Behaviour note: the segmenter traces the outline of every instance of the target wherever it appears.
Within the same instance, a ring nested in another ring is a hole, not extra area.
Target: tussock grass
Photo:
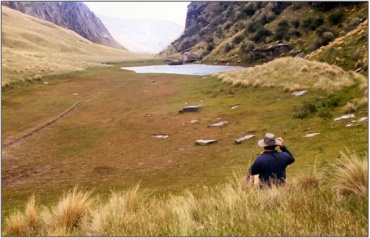
[[[141,221],[143,219],[147,219],[149,215],[147,208],[147,194],[144,190],[139,190],[139,184],[134,188],[124,192],[112,192],[108,200],[105,204],[100,204],[98,208],[93,211],[93,215],[90,224],[85,228],[89,236],[113,236],[117,234],[129,234],[137,236],[140,235],[140,227],[145,226]],[[130,227],[137,227],[137,230],[130,230]]]
[[[33,194],[26,205],[24,213],[17,211],[13,215],[6,219],[6,230],[5,232],[11,235],[16,236],[33,236],[40,233],[42,227],[40,213],[39,209],[36,204],[35,196]]]
[[[91,192],[84,192],[79,190],[76,185],[72,192],[65,194],[56,206],[52,211],[54,218],[55,216],[56,225],[66,231],[71,231],[76,228],[80,227],[85,218],[89,215],[91,206],[94,200],[90,199]]]
[[[360,108],[368,105],[368,99],[367,97],[364,97],[360,98],[356,98],[346,104],[343,108],[343,112],[346,113],[351,113],[356,111]]]
[[[346,71],[334,65],[306,60],[298,58],[284,57],[286,58],[280,58],[265,64],[249,68],[226,72],[217,73],[214,75],[223,82],[226,82],[235,86],[243,85],[246,80],[248,85],[250,84],[256,87],[266,87],[277,86],[284,87],[284,91],[290,91],[298,89],[313,88],[321,89],[330,92],[338,91],[344,88],[352,85],[359,81],[363,85],[362,88],[367,88],[366,83],[365,84],[366,78],[358,74]]]
[[[92,192],[88,191],[83,191],[76,186],[72,191],[65,193],[58,203],[50,209],[46,207],[39,207],[36,203],[35,196],[31,197],[26,205],[24,213],[17,211],[5,220],[6,226],[4,233],[10,236],[58,236],[79,235],[78,230],[81,229],[89,217],[91,212],[91,207],[94,201],[94,200],[90,198]]]
[[[342,153],[343,160],[339,166],[334,166],[333,178],[328,178],[335,183],[324,183],[326,178],[315,171],[290,179],[286,186],[262,190],[245,181],[243,171],[234,172],[234,176],[225,184],[205,189],[194,193],[188,190],[181,195],[171,195],[167,197],[150,197],[148,191],[140,190],[138,186],[123,192],[112,192],[110,197],[106,200],[95,198],[96,203],[91,203],[90,193],[81,191],[76,188],[69,194],[65,195],[59,204],[50,210],[59,212],[46,213],[36,209],[33,197],[27,206],[25,213],[17,212],[8,217],[4,235],[46,235],[56,234],[62,236],[78,235],[83,236],[266,236],[367,236],[367,208],[361,211],[351,212],[346,194],[356,195],[351,198],[356,200],[357,206],[366,207],[367,201],[363,196],[357,196],[367,192],[367,158],[361,158],[354,153],[348,154]],[[64,212],[66,207],[71,208],[82,207],[71,216]],[[337,188],[342,195],[336,195]]]
[[[367,194],[368,190],[368,163],[367,156],[361,157],[357,154],[353,152],[348,151],[345,153],[341,151],[342,158],[338,162],[338,164],[333,165],[335,171],[332,175],[331,181],[334,189],[336,189],[339,193],[344,194],[349,194],[355,196]]]

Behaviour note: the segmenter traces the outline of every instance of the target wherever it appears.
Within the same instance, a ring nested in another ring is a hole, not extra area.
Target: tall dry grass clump
[[[26,205],[24,213],[18,211],[5,220],[6,228],[4,233],[10,236],[33,236],[41,233],[42,221],[40,217],[40,212],[38,207],[36,203],[35,197],[33,194]]]
[[[346,113],[350,113],[354,112],[359,109],[357,108],[363,107],[367,105],[368,105],[368,99],[367,97],[364,97],[360,98],[356,98],[346,104],[343,108],[343,112]]]
[[[52,211],[56,223],[55,225],[62,228],[62,230],[69,232],[82,226],[83,222],[87,219],[90,214],[91,206],[93,204],[94,200],[90,198],[91,192],[82,191],[76,186],[70,193],[66,193]]]
[[[285,57],[276,59],[270,62],[245,69],[241,69],[214,74],[214,76],[227,83],[238,87],[244,81],[248,81],[252,86],[265,87],[277,86],[284,87],[285,92],[286,91],[294,90],[298,84],[298,89],[317,88],[332,92],[340,90],[345,87],[350,86],[358,82],[365,85],[366,78],[364,76],[350,72],[348,72],[337,66],[319,62],[311,61],[299,58]],[[293,87],[292,85],[297,85]]]
[[[43,212],[39,213],[41,228],[34,229],[33,235],[84,236],[368,236],[367,204],[365,196],[351,197],[353,202],[349,203],[347,193],[342,196],[338,196],[335,190],[327,187],[326,178],[315,171],[293,178],[288,177],[286,186],[272,187],[268,189],[260,189],[245,180],[245,173],[241,168],[226,184],[208,188],[200,188],[195,193],[188,191],[178,195],[160,196],[154,197],[136,187],[124,192],[112,192],[110,197],[105,200],[95,199],[99,202],[93,204],[87,201],[89,212],[81,212],[77,224],[75,219],[67,219],[63,223],[59,219],[61,212],[52,212],[46,217]],[[13,233],[9,232],[12,228],[10,221],[6,225],[5,230],[7,235],[26,235],[31,233],[23,214],[17,212],[8,220],[21,221],[18,228],[13,228]],[[363,169],[354,169],[347,165],[353,173],[346,172],[345,180],[352,180],[348,177],[361,173],[353,181],[360,185],[356,190],[356,194],[367,192],[367,179],[364,175]],[[341,181],[342,167],[334,166],[337,182]],[[62,204],[57,204],[52,211],[61,211]],[[80,196],[80,200],[88,201],[86,195]],[[74,229],[65,229],[67,224]],[[357,210],[353,210],[353,204],[356,204]],[[338,185],[333,184],[333,188],[338,189]],[[351,183],[349,187],[356,186]]]
[[[336,189],[339,193],[344,194],[349,194],[354,196],[358,196],[362,195],[367,194],[368,188],[368,160],[367,156],[361,157],[357,154],[353,152],[347,151],[347,153],[341,152],[342,157],[338,162],[338,164],[333,165],[334,171],[331,176],[331,180],[334,189]]]
[[[114,236],[118,234],[125,236],[135,236],[148,235],[145,230],[148,228],[142,221],[147,220],[150,216],[148,208],[147,192],[139,190],[139,184],[134,188],[124,192],[112,192],[108,200],[105,204],[100,204],[92,213],[91,223],[85,227],[86,234],[90,236]]]
[[[72,191],[65,193],[58,203],[50,209],[46,207],[41,207],[37,206],[34,195],[31,197],[27,204],[23,213],[18,211],[6,219],[3,235],[10,236],[63,236],[80,235],[82,228],[89,219],[91,212],[91,207],[94,201],[91,197],[91,192],[83,191],[76,186]]]

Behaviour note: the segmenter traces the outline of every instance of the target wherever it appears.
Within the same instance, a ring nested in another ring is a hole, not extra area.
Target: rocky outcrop
[[[182,65],[183,64],[182,61],[176,60],[174,60],[170,62],[169,65]]]
[[[95,43],[122,49],[126,49],[115,40],[114,40],[104,25],[100,20],[93,12],[91,12],[87,6],[81,2],[19,2],[14,1],[10,2],[2,2],[2,4],[13,9],[34,17],[51,22],[57,25],[74,31],[83,37]]]
[[[253,50],[253,55],[254,59],[261,59],[265,58],[268,59],[275,58],[282,55],[283,54],[289,52],[293,49],[289,44],[279,44],[271,46],[268,48],[257,48]]]
[[[169,65],[182,65],[182,64],[195,62],[201,60],[201,57],[197,56],[197,55],[190,52],[184,52],[183,51],[181,60],[174,60],[170,61]]]
[[[200,57],[190,52],[184,52],[182,56],[182,62],[185,63],[189,63],[194,62],[200,60]]]

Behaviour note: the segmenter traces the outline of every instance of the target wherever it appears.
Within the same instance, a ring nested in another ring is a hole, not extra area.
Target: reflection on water
[[[189,64],[185,65],[160,65],[148,66],[126,67],[121,67],[121,69],[125,70],[129,70],[133,71],[137,73],[158,73],[175,74],[198,75],[207,75],[212,74],[218,72],[222,72],[244,68],[246,67],[238,66],[220,66],[200,64]]]

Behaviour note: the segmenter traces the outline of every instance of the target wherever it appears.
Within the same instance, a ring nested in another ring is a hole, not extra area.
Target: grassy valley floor
[[[327,92],[313,88],[301,96],[294,96],[284,91],[283,87],[254,87],[242,88],[223,83],[214,77],[156,74],[139,74],[118,69],[129,64],[117,64],[113,67],[91,69],[86,71],[43,80],[35,83],[4,90],[2,96],[2,218],[17,209],[23,208],[29,197],[34,193],[43,205],[55,204],[63,193],[77,184],[106,199],[112,190],[119,191],[131,188],[140,183],[141,188],[153,190],[154,194],[179,194],[188,188],[200,193],[203,189],[227,182],[235,170],[242,170],[247,176],[249,167],[261,150],[256,143],[267,132],[283,137],[287,146],[296,158],[296,162],[286,169],[288,179],[318,171],[324,171],[340,157],[340,151],[355,151],[361,155],[365,155],[368,147],[368,122],[364,121],[350,127],[345,126],[354,118],[334,121],[334,117],[344,115],[340,107],[332,109],[332,117],[324,118],[313,115],[303,119],[293,118],[294,114],[304,102],[329,97]],[[204,104],[199,112],[179,114],[179,110],[186,106]],[[206,146],[194,145],[197,139],[217,139],[217,143]],[[249,134],[255,137],[237,145],[234,140]],[[214,128],[207,127],[217,121],[229,121],[227,125]],[[16,143],[12,143],[51,122],[49,126]],[[339,93],[349,95],[358,93],[353,86]],[[152,138],[152,134],[165,134],[170,136],[164,139]],[[355,112],[357,119],[367,115],[367,111]],[[303,137],[310,133],[321,133],[313,137]],[[198,119],[197,123],[190,122]]]

